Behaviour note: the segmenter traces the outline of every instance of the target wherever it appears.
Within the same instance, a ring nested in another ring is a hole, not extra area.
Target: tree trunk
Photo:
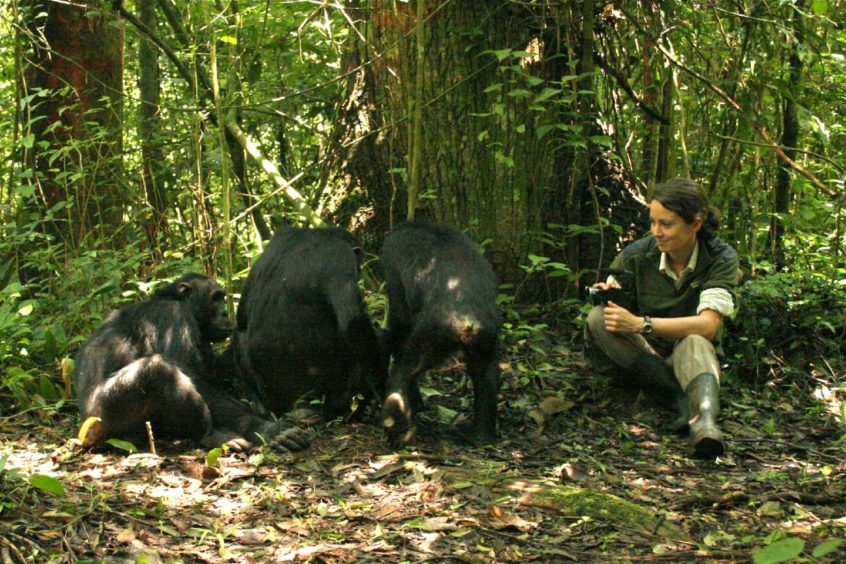
[[[414,174],[419,177],[416,215],[453,223],[479,241],[490,241],[485,251],[503,281],[521,281],[529,253],[547,256],[550,263],[565,262],[573,273],[581,268],[581,224],[592,225],[609,210],[594,207],[595,174],[603,180],[602,188],[616,193],[623,175],[607,167],[599,145],[593,67],[595,2],[558,4],[544,7],[506,1],[458,0],[448,3],[407,4],[378,0],[356,3],[349,13],[364,21],[356,27],[366,37],[362,40],[352,31],[345,68],[350,72],[335,149],[347,194],[366,192],[373,203],[366,230],[377,235],[407,215],[410,165],[414,146],[425,148]],[[335,217],[341,225],[360,225],[361,213]],[[417,41],[417,7],[424,7],[423,42]],[[569,284],[559,283],[545,289],[548,297],[557,298]],[[416,123],[408,101],[421,100],[422,120]],[[416,46],[425,46],[421,57]]]
[[[656,179],[655,175],[657,164],[659,138],[657,120],[649,115],[644,115],[643,129],[641,143],[641,162],[638,173],[641,182],[648,187],[650,193]],[[641,82],[643,93],[642,97],[647,106],[655,108],[659,100],[660,86],[655,77],[653,66],[653,58],[657,50],[654,45],[656,41],[651,35],[658,35],[654,33],[643,38],[643,48],[641,54]],[[655,0],[648,0],[642,6],[649,16],[653,30],[658,28],[658,9],[654,5]]]
[[[139,63],[139,87],[140,99],[138,109],[138,133],[141,147],[142,169],[141,179],[150,213],[144,219],[144,229],[149,247],[154,250],[158,248],[157,242],[159,234],[167,232],[167,204],[166,191],[161,172],[163,155],[160,144],[160,79],[158,59],[158,49],[142,36],[139,41],[138,55]],[[151,30],[155,30],[157,25],[157,14],[155,8],[155,0],[137,0],[136,4],[139,20]]]
[[[33,0],[22,5],[32,49],[28,58],[26,86],[28,125],[35,138],[35,149],[28,154],[28,163],[35,172],[33,209],[45,216],[44,230],[64,243],[67,248],[77,248],[95,229],[98,240],[116,248],[123,246],[123,218],[124,186],[121,161],[122,141],[121,129],[123,57],[123,27],[113,17],[98,10],[102,3],[92,0],[64,3]]]
[[[709,184],[709,195],[717,195],[717,189],[723,170],[723,164],[730,150],[731,139],[736,136],[737,124],[737,113],[727,108],[723,113],[719,149]],[[741,22],[743,33],[743,39],[738,56],[733,58],[726,73],[727,95],[734,99],[738,86],[738,78],[741,74],[745,64],[754,24],[754,18],[743,18]],[[720,201],[713,201],[719,205]]]
[[[782,98],[782,107],[783,119],[781,145],[786,156],[791,160],[795,160],[799,131],[796,97],[800,90],[803,65],[799,55],[804,36],[802,11],[804,0],[797,0],[792,10],[792,19],[793,41],[789,56],[789,74],[787,89]],[[788,213],[791,199],[791,166],[781,159],[777,175],[774,196],[774,215],[772,219],[770,231],[770,246],[774,264],[779,271],[787,264],[783,246],[784,223],[780,216]]]

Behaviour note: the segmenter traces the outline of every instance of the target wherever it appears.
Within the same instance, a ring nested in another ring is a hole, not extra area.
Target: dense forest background
[[[109,310],[147,295],[156,282],[192,270],[215,275],[236,298],[250,265],[278,226],[335,224],[356,233],[368,255],[365,288],[375,321],[383,321],[378,255],[384,233],[407,217],[429,217],[461,227],[481,246],[499,276],[505,323],[503,342],[513,369],[504,390],[555,388],[559,349],[579,350],[583,288],[626,242],[647,231],[644,202],[655,183],[680,175],[697,179],[723,214],[722,237],[738,249],[744,272],[739,313],[728,322],[727,381],[757,393],[776,382],[811,399],[816,419],[837,430],[824,443],[842,456],[846,359],[844,351],[846,154],[846,17],[842,0],[582,1],[491,0],[193,1],[8,0],[0,5],[0,361],[0,419],[6,427],[26,416],[73,419],[69,375],[74,352]],[[16,507],[21,498],[3,494],[0,507]]]

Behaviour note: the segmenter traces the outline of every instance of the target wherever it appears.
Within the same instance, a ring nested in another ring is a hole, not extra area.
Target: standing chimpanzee
[[[416,378],[424,372],[438,365],[454,353],[462,353],[474,390],[474,416],[466,435],[475,444],[486,444],[494,440],[496,433],[498,378],[497,344],[500,321],[496,305],[497,285],[492,269],[473,244],[464,234],[450,227],[426,222],[413,222],[400,225],[386,236],[382,254],[382,265],[389,304],[389,349],[395,361],[388,380],[383,413],[383,424],[393,445],[410,441],[414,434],[414,414],[423,404]]]
[[[262,402],[272,412],[278,414],[290,410],[300,398],[308,394],[317,399],[323,398],[323,416],[329,418],[350,413],[351,400],[360,393],[366,401],[380,399],[387,372],[387,358],[382,352],[358,286],[360,270],[361,249],[352,234],[337,228],[297,228],[285,227],[277,232],[251,270],[243,289],[237,313],[237,327],[233,342],[234,354],[241,376],[254,385]]]
[[[205,275],[190,273],[160,288],[147,300],[115,310],[100,326],[77,355],[75,377],[80,411],[84,422],[90,417],[101,418],[93,435],[87,442],[96,444],[108,438],[137,438],[145,434],[145,422],[149,421],[156,436],[197,439],[209,447],[226,443],[235,450],[244,450],[262,439],[274,446],[289,450],[300,450],[308,445],[307,437],[302,430],[259,418],[245,405],[214,386],[208,379],[212,361],[211,343],[223,340],[231,334],[231,325],[226,311],[224,291],[215,281]]]

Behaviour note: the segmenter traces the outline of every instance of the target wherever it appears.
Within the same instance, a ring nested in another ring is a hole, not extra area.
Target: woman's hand
[[[604,319],[606,330],[612,333],[631,334],[642,332],[644,322],[643,318],[635,315],[626,309],[609,300],[604,310]]]

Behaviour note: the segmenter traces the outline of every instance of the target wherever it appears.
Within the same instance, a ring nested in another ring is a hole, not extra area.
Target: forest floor
[[[803,561],[834,562],[846,559],[845,432],[828,409],[836,394],[809,375],[806,386],[773,381],[757,390],[732,382],[724,384],[722,425],[727,437],[728,453],[711,462],[692,459],[686,439],[659,432],[668,415],[646,404],[642,397],[610,386],[607,378],[594,376],[579,354],[551,345],[545,355],[512,358],[503,364],[499,442],[484,448],[466,447],[450,437],[446,418],[466,413],[470,394],[453,366],[429,376],[423,384],[442,393],[429,398],[414,445],[396,453],[388,450],[383,432],[371,424],[316,424],[311,448],[301,453],[280,455],[269,451],[223,455],[215,467],[208,467],[206,452],[189,446],[161,453],[82,452],[72,444],[79,418],[71,407],[0,418],[0,462],[8,458],[0,474],[0,562],[102,560],[111,562],[454,561],[651,561],[780,562],[801,553]],[[41,481],[31,476],[53,476],[61,485],[60,490]]]

